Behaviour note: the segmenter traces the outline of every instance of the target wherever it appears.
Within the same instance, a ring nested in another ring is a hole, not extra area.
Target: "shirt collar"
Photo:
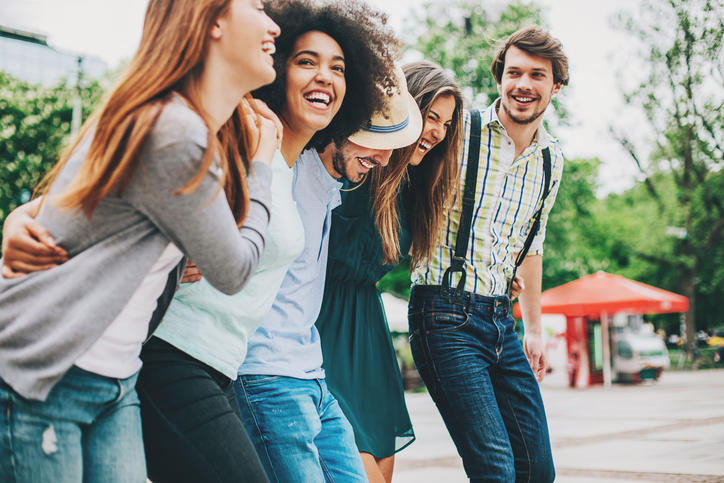
[[[310,149],[310,153],[314,158],[316,169],[313,170],[313,175],[323,188],[327,190],[333,189],[338,190],[342,187],[342,181],[334,178],[328,172],[320,158],[318,152],[314,148]]]

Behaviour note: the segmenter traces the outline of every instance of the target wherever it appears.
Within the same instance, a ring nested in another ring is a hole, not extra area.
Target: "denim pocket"
[[[269,375],[242,375],[244,376],[239,376],[244,387],[247,388],[273,383],[279,381],[283,376]]]
[[[436,333],[454,331],[459,330],[467,326],[470,320],[470,315],[461,308],[459,309],[452,309],[440,311],[432,311],[428,314],[426,314],[426,333],[432,334]]]
[[[440,304],[432,303],[425,306],[425,310],[419,313],[409,316],[411,333],[423,333],[427,335],[455,331],[459,330],[467,326],[470,321],[470,315],[462,305],[452,304]]]

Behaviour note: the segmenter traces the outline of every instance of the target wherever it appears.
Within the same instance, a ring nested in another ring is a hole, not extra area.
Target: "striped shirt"
[[[512,274],[517,253],[522,250],[525,240],[532,225],[534,216],[540,205],[544,187],[544,177],[542,148],[549,147],[551,152],[552,172],[550,190],[541,217],[541,227],[532,244],[528,255],[542,255],[547,219],[557,194],[563,169],[564,159],[558,141],[548,135],[541,124],[532,143],[515,159],[515,145],[498,119],[495,107],[497,100],[481,113],[482,129],[479,164],[470,239],[466,256],[466,291],[489,296],[505,294],[508,281]],[[424,285],[440,285],[446,268],[451,265],[461,210],[460,204],[456,202],[450,214],[444,218],[441,240],[431,260],[415,269],[412,276],[413,283]],[[466,111],[464,117],[465,142],[462,154],[460,176],[460,191],[456,199],[461,200],[466,172],[470,133],[470,113]]]

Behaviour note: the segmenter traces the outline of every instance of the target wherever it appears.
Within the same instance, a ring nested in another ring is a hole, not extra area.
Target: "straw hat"
[[[396,149],[408,146],[418,140],[422,130],[422,117],[418,106],[413,97],[409,94],[405,77],[401,68],[397,67],[395,71],[397,78],[398,87],[391,96],[385,96],[386,105],[384,110],[375,112],[369,122],[355,133],[348,137],[348,140],[363,147],[374,149]]]

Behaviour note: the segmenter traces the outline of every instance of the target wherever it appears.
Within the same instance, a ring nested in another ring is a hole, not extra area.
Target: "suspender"
[[[461,301],[464,293],[466,274],[465,268],[466,260],[466,253],[470,234],[475,197],[480,150],[481,134],[481,117],[479,109],[472,109],[471,116],[470,138],[467,161],[466,176],[462,204],[462,211],[459,223],[452,265],[445,271],[441,286],[441,296],[447,298],[449,302]],[[455,272],[460,272],[460,279],[455,290],[450,287],[451,275]]]
[[[451,266],[445,271],[441,285],[441,296],[451,303],[456,302],[461,303],[463,299],[466,276],[466,253],[470,236],[476,189],[478,167],[480,151],[481,129],[481,119],[479,110],[471,110],[471,130],[461,216],[456,238],[454,254]],[[511,293],[512,283],[518,268],[525,258],[540,227],[540,221],[545,201],[550,191],[551,169],[551,159],[549,147],[542,150],[544,160],[544,188],[540,206],[534,217],[534,221],[523,246],[516,260],[512,276],[507,285],[507,295]],[[450,285],[452,273],[460,272],[460,279],[454,290]]]
[[[544,204],[550,190],[551,166],[551,161],[550,150],[546,147],[542,152],[544,160],[544,188],[540,206],[534,217],[534,221],[526,239],[522,249],[518,254],[511,277],[508,282],[506,290],[507,295],[510,296],[512,291],[512,284],[517,272],[518,267],[522,264],[531,246],[534,239],[540,228],[540,221]]]

